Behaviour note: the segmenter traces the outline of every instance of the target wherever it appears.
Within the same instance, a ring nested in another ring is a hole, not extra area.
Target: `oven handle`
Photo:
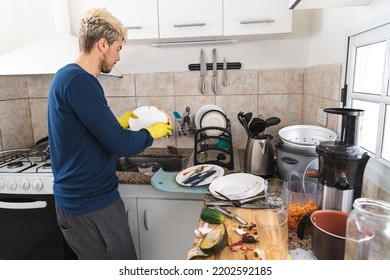
[[[7,209],[35,209],[44,208],[47,206],[47,202],[45,201],[24,202],[20,203],[21,202],[8,202],[0,201],[0,208]]]

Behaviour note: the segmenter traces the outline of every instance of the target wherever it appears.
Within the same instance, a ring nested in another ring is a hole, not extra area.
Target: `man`
[[[130,111],[117,119],[112,113],[105,98],[103,89],[96,78],[100,72],[109,73],[114,65],[120,58],[120,51],[127,38],[127,31],[121,22],[104,9],[90,9],[81,21],[79,40],[80,53],[75,62],[60,69],[55,75],[49,92],[48,111],[48,121],[50,152],[54,179],[54,193],[56,201],[58,223],[68,243],[80,259],[137,259],[123,203],[118,192],[118,179],[116,175],[116,156],[124,156],[139,153],[152,144],[154,140],[171,133],[172,127],[168,124],[159,122],[139,131],[125,130],[121,126],[126,127],[129,117],[138,117]]]

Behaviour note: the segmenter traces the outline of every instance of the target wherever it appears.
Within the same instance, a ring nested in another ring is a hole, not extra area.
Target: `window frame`
[[[380,113],[378,125],[378,132],[376,140],[377,144],[375,150],[375,155],[369,151],[366,152],[371,156],[365,171],[365,176],[372,182],[380,187],[388,193],[390,193],[390,162],[381,158],[382,148],[384,137],[386,105],[390,105],[390,52],[390,12],[374,18],[347,31],[347,47],[346,52],[345,83],[344,88],[346,96],[342,100],[344,105],[351,107],[353,99],[379,103],[380,107]],[[356,54],[357,47],[379,42],[386,40],[386,54],[383,74],[384,78],[380,95],[361,93],[356,93],[352,92],[353,88]],[[390,114],[389,110],[386,114]]]

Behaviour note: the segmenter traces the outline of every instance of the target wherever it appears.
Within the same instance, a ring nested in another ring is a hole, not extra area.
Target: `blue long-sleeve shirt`
[[[72,214],[84,214],[104,208],[119,197],[118,186],[118,179],[116,175],[116,156],[125,156],[139,153],[152,144],[154,140],[146,129],[138,131],[125,130],[120,125],[108,106],[103,89],[97,79],[76,64],[69,64],[58,71],[54,77],[49,93],[48,104],[48,123],[50,154],[54,179],[54,193],[57,206],[65,212]]]

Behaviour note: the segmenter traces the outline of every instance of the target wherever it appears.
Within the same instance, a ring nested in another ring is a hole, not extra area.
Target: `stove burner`
[[[10,169],[18,168],[23,166],[23,162],[19,161],[14,161],[16,162],[12,162],[8,164],[7,163],[7,168]]]
[[[51,163],[46,163],[42,165],[42,168],[45,169],[51,169]]]

